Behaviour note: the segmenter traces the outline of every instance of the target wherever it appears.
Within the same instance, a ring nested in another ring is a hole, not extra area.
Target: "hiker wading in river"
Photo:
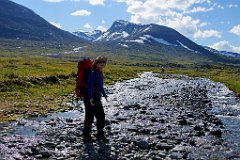
[[[99,141],[108,142],[108,140],[105,136],[103,131],[105,123],[105,115],[103,107],[101,101],[101,97],[104,96],[107,102],[107,96],[103,87],[103,73],[102,69],[106,66],[107,58],[105,57],[97,57],[93,63],[92,71],[90,73],[88,78],[87,89],[84,96],[85,113],[84,130],[84,141],[85,143],[90,142],[92,142],[91,132],[92,128],[92,126],[95,116],[97,123],[97,140]]]

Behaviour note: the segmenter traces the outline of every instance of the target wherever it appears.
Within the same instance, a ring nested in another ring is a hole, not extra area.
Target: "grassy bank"
[[[40,114],[44,115],[50,112],[60,111],[66,109],[64,103],[70,100],[69,94],[73,93],[75,88],[75,79],[77,70],[77,66],[76,62],[39,57],[17,57],[13,58],[5,57],[1,57],[0,60],[0,121],[5,121],[14,120],[18,117],[27,116],[32,116]],[[191,76],[203,77],[210,78],[211,80],[223,82],[231,89],[240,95],[240,84],[239,73],[237,70],[230,68],[221,68],[195,69],[180,69],[166,68],[166,73],[171,74],[185,74]],[[154,67],[128,66],[124,65],[108,64],[104,70],[105,74],[105,84],[111,84],[115,82],[138,77],[138,73],[145,71],[150,71],[159,72],[160,68]]]
[[[1,57],[0,62],[0,121],[5,121],[14,120],[18,117],[20,117],[28,115],[33,116],[39,114],[46,114],[49,112],[60,111],[66,109],[64,102],[68,101],[72,97],[68,97],[69,94],[74,92],[75,86],[75,80],[77,69],[77,64],[74,62],[38,57],[16,57],[18,58]],[[118,81],[134,78],[138,76],[137,73],[147,70],[147,68],[139,67],[132,67],[126,66],[114,65],[108,64],[105,69],[105,84],[111,84]]]

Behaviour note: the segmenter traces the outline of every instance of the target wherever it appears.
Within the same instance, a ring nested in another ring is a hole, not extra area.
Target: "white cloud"
[[[73,16],[90,16],[91,14],[91,12],[86,10],[78,10],[70,14]]]
[[[226,51],[240,53],[240,47],[234,46],[229,43],[229,41],[221,41],[219,42],[218,42],[210,46],[209,47],[222,51]]]
[[[107,31],[107,28],[103,26],[98,26],[96,29],[96,30]]]
[[[188,16],[179,16],[177,17],[172,19],[168,19],[166,22],[167,25],[177,30],[178,31],[179,31],[183,34],[188,36],[192,35],[198,31],[197,25],[200,23],[200,20],[194,20],[192,17]]]
[[[194,7],[193,9],[183,12],[186,13],[193,13],[202,12],[206,12],[214,10],[214,8],[212,7],[208,8],[202,7]]]
[[[239,24],[235,26],[229,31],[232,33],[236,35],[240,36],[240,24]]]
[[[219,32],[215,30],[208,30],[200,31],[201,30],[197,31],[198,32],[194,33],[193,37],[196,38],[205,38],[214,37],[221,38],[222,37],[220,32]]]
[[[89,0],[89,4],[94,5],[100,5],[104,6],[105,4],[104,5],[104,0]]]
[[[221,37],[220,33],[211,29],[203,31],[200,28],[207,25],[207,22],[201,22],[201,20],[192,17],[188,14],[199,12],[206,12],[211,11],[217,8],[222,8],[222,6],[212,2],[212,0],[144,0],[146,1],[138,0],[114,0],[118,2],[122,2],[126,3],[127,7],[127,12],[131,14],[131,22],[138,23],[148,24],[149,23],[156,23],[156,24],[168,26],[175,29],[186,36],[190,36],[198,38],[206,38],[214,36],[215,37]],[[205,35],[209,33],[211,35]],[[198,5],[198,7],[195,6]]]
[[[238,8],[238,5],[236,4],[228,4],[227,7],[230,8]]]
[[[209,24],[206,22],[202,22],[202,24],[201,22],[199,26],[202,27],[207,26]]]
[[[84,26],[84,28],[88,29],[92,29],[92,26],[88,23],[87,22]]]
[[[56,3],[62,2],[66,0],[44,0],[45,2]]]
[[[224,6],[220,5],[216,3],[215,2],[213,6],[219,9],[224,9]]]
[[[105,20],[102,20],[101,23],[104,24],[105,24]]]
[[[50,23],[56,27],[61,29],[62,28],[61,24],[50,21],[49,23]]]

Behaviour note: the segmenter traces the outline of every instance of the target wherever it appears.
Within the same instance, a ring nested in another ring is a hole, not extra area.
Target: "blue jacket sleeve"
[[[91,99],[92,97],[92,90],[94,82],[95,77],[96,79],[94,72],[95,71],[92,71],[89,76],[88,81],[88,88],[87,86],[88,98]]]
[[[103,86],[104,82],[103,79],[103,75],[102,73],[100,79],[101,79],[100,90],[101,94],[102,92],[103,97],[107,97],[106,93]]]
[[[107,97],[106,93],[103,87],[103,84],[100,89],[101,93],[102,93],[103,97]]]

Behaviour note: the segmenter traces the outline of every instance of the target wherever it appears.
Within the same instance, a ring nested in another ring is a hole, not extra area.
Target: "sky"
[[[119,20],[126,20],[135,23],[146,24],[153,23],[170,27],[176,30],[185,36],[189,38],[198,44],[211,47],[215,49],[235,52],[240,54],[240,0],[11,0],[17,3],[27,7],[31,9],[52,24],[66,31],[72,32],[80,30],[83,31],[89,31],[97,29],[105,31],[111,26],[114,21]]]

